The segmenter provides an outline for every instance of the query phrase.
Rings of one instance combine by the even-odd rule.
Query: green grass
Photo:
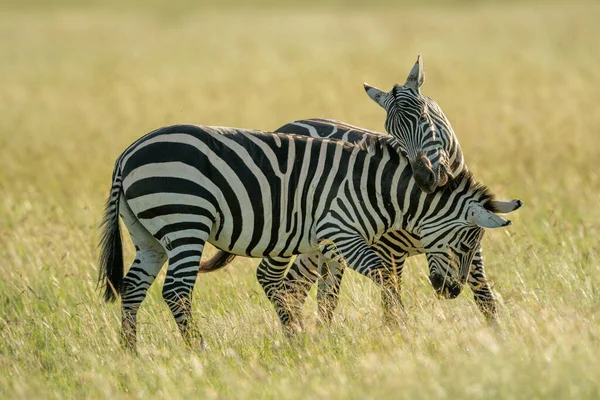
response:
[[[144,8],[134,2],[97,2],[84,7],[75,2],[13,4],[0,14],[0,260],[0,397],[7,398],[357,398],[598,398],[600,394],[600,251],[600,176],[598,170],[600,112],[600,53],[598,47],[600,7],[592,3],[534,4],[475,2],[378,4],[371,8],[334,1],[320,9],[316,1],[305,7],[262,1],[258,10],[231,0],[220,10],[216,2],[193,5],[180,0],[167,7],[156,1]],[[387,90],[396,82],[403,82],[419,51],[423,53],[427,75],[423,91],[443,107],[460,139],[470,169],[501,198],[521,198],[526,205],[513,216],[513,227],[488,233],[483,241],[488,274],[500,299],[501,335],[488,329],[467,291],[454,301],[438,300],[427,282],[425,260],[420,257],[409,261],[403,294],[408,313],[405,327],[394,329],[382,324],[378,292],[372,283],[354,273],[346,273],[340,306],[330,330],[317,330],[314,295],[305,307],[306,333],[287,340],[253,275],[258,260],[237,259],[226,271],[201,276],[195,289],[194,313],[210,349],[196,354],[185,347],[160,293],[162,274],[140,311],[138,358],[119,350],[120,313],[117,304],[104,305],[96,288],[98,224],[109,188],[114,159],[136,138],[157,127],[179,122],[274,129],[294,119],[314,117],[334,118],[382,131],[384,112],[363,93],[363,80]],[[134,257],[127,239],[126,260]]]

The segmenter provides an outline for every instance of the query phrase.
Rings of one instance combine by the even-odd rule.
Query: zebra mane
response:
[[[495,196],[487,186],[477,181],[469,170],[465,168],[453,179],[449,181],[446,185],[437,189],[439,191],[448,192],[452,192],[456,190],[466,181],[465,187],[483,206],[486,210],[496,213],[498,212],[495,202]],[[359,141],[351,142],[349,144],[376,156],[380,157],[393,154],[405,159],[400,152],[398,143],[392,135],[377,135],[365,135],[365,138]]]
[[[362,150],[364,150],[378,157],[382,157],[385,155],[396,154],[400,155],[399,145],[393,136],[380,134],[372,134],[364,136],[366,137],[358,141],[352,142],[353,145]]]
[[[473,174],[465,168],[461,173],[442,187],[438,189],[447,192],[451,192],[457,190],[462,183],[466,180],[467,181],[465,187],[483,206],[487,210],[496,213],[499,211],[496,206],[495,200],[495,196],[487,186],[475,180]]]

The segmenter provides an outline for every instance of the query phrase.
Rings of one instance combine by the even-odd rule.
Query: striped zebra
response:
[[[408,160],[416,183],[425,193],[432,193],[438,186],[442,186],[459,175],[468,172],[460,145],[448,119],[435,101],[421,93],[420,89],[425,79],[424,64],[420,54],[409,73],[404,85],[395,85],[390,92],[384,92],[365,83],[364,87],[369,97],[386,110],[385,128],[397,141],[399,150]],[[285,125],[276,131],[287,132],[316,137],[332,138],[349,141],[359,141],[365,138],[364,134],[380,134],[336,121],[314,119]],[[470,274],[469,284],[474,291],[476,300],[480,308],[489,319],[494,319],[496,314],[495,300],[485,278],[481,248],[474,257],[474,266]],[[257,272],[259,281],[267,290],[270,299],[280,284],[279,277],[282,271],[286,269],[288,260],[264,259]],[[291,268],[288,277],[310,276],[304,287],[310,287],[316,278],[317,262],[309,256],[300,256]],[[202,265],[201,272],[214,270],[222,267],[232,260],[232,256],[219,251],[216,256]],[[401,250],[417,247],[418,239],[403,238]],[[286,326],[289,319],[289,313],[283,312],[279,315]],[[400,279],[404,260],[400,258],[400,265],[396,268]],[[403,254],[407,252],[391,250],[389,254]],[[323,297],[324,290],[319,290],[318,297]],[[328,281],[320,280],[321,286]],[[335,304],[334,300],[326,302]],[[306,264],[307,268],[299,268]],[[337,298],[330,294],[329,298]]]
[[[384,262],[370,246],[386,232],[403,228],[410,220],[422,192],[415,189],[411,171],[405,158],[399,153],[397,141],[391,137],[372,136],[360,145],[343,141],[231,128],[184,125],[174,125],[150,132],[128,147],[117,159],[102,226],[99,283],[105,287],[105,301],[111,301],[122,295],[122,336],[126,347],[135,348],[137,311],[164,262],[168,260],[167,274],[162,293],[187,344],[203,343],[191,314],[191,294],[198,274],[202,253],[207,242],[228,253],[252,257],[269,257],[277,262],[297,254],[320,252],[330,259],[343,255],[348,266],[375,281],[389,297],[395,297],[394,278]],[[447,208],[440,199],[454,202],[457,197],[464,200],[452,229],[481,231],[477,227],[501,227],[511,223],[493,213],[504,203],[496,202],[486,188],[475,183],[469,174],[464,174],[455,192],[446,191],[448,198],[429,197],[425,207]],[[123,219],[136,249],[136,258],[124,278],[119,216]],[[450,291],[460,290],[465,268],[457,270],[442,264],[436,271]],[[419,232],[440,231],[439,220],[419,220]]]
[[[438,293],[448,298],[455,298],[460,292],[460,286],[446,284],[446,266],[458,263],[454,270],[461,271],[460,280],[461,284],[467,283],[473,292],[476,304],[490,322],[495,323],[497,316],[495,299],[485,275],[481,245],[482,229],[470,226],[455,227],[465,222],[455,219],[470,198],[469,188],[477,187],[463,161],[454,163],[463,170],[454,172],[458,176],[433,194],[422,193],[414,184],[404,207],[408,212],[403,218],[402,229],[385,233],[373,243],[372,247],[390,270],[394,271],[396,296],[393,300],[383,292],[384,319],[394,319],[397,315],[396,305],[403,309],[399,291],[405,261],[407,257],[419,254],[426,254],[429,265],[431,283]],[[288,270],[290,258],[264,258],[257,269],[257,278],[274,306],[284,327],[297,328],[301,326],[299,318],[300,308],[311,287],[320,277],[317,295],[321,320],[326,323],[331,319],[337,302],[343,271],[338,260],[324,260],[321,253],[299,254]],[[275,131],[320,138],[340,139],[360,144],[375,138],[385,140],[386,135],[333,120],[319,119],[310,119],[292,122],[281,127]],[[215,257],[202,263],[200,272],[208,272],[222,268],[234,258],[220,250]],[[519,199],[508,202],[495,202],[495,211],[508,214],[523,205]],[[420,230],[421,219],[436,219],[437,231]],[[443,209],[439,204],[447,204]]]
[[[437,103],[430,98],[421,93],[420,89],[425,79],[424,65],[420,53],[409,74],[404,85],[394,85],[390,92],[385,92],[364,82],[364,87],[369,97],[386,110],[385,130],[398,140],[401,153],[407,158],[412,168],[415,181],[424,192],[431,193],[439,186],[443,186],[459,174],[466,168],[461,148],[449,121]]]

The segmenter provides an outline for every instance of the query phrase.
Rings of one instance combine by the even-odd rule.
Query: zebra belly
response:
[[[248,246],[249,240],[242,238],[232,244],[231,237],[224,235],[220,235],[217,239],[212,233],[208,240],[212,245],[224,251],[238,255],[258,258],[267,257],[290,257],[294,255],[314,252],[318,251],[318,247],[306,240],[302,241],[297,249],[286,246],[288,240],[279,240],[273,247],[268,249],[264,247],[255,247],[250,251],[248,253]]]
[[[240,232],[233,229],[240,222],[231,217],[225,216],[217,223],[218,227],[213,229],[209,238],[209,242],[220,249],[234,254],[252,257],[288,257],[307,252],[313,252],[318,250],[317,241],[310,222],[312,217],[295,214],[295,218],[279,220],[273,220],[267,217],[264,218],[264,224],[258,225],[251,229]]]

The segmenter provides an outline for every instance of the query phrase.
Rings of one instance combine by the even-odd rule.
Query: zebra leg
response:
[[[472,267],[468,279],[468,284],[474,295],[474,299],[479,309],[490,324],[497,325],[498,323],[496,299],[487,280],[485,274],[482,250],[480,247],[474,256],[472,263]]]
[[[257,278],[267,297],[271,301],[280,320],[283,326],[286,330],[301,329],[300,322],[294,319],[294,316],[288,300],[285,295],[284,284],[283,282],[286,270],[291,258],[285,257],[272,257],[268,258],[263,258],[256,272]]]
[[[131,266],[124,279],[122,298],[122,342],[124,346],[129,349],[134,350],[136,346],[136,325],[137,313],[141,304],[145,298],[148,290],[154,281],[161,268],[167,259],[167,255],[163,247],[155,240],[152,242],[144,242],[132,236],[131,237],[136,249],[136,256]]]
[[[340,263],[344,257],[346,265],[358,272],[372,279],[376,284],[382,288],[382,296],[384,304],[384,312],[387,317],[394,316],[402,312],[402,305],[399,288],[395,283],[397,279],[391,267],[385,263],[377,253],[372,248],[367,245],[362,237],[358,236],[341,237],[338,235],[338,245],[327,241],[322,247],[322,252],[324,256]]]
[[[391,263],[385,263],[381,271],[389,271],[389,284],[384,286],[382,293],[383,320],[387,323],[399,323],[398,316],[404,316],[405,312],[401,297],[402,274],[407,254],[403,254],[396,257],[390,255]],[[388,285],[391,289],[385,289]]]
[[[166,251],[162,246],[141,224],[131,211],[126,203],[122,201],[120,206],[121,216],[130,234],[131,239],[136,249],[136,256],[123,281],[122,300],[122,329],[121,338],[123,346],[130,350],[135,351],[136,345],[136,327],[137,313],[141,304],[145,298],[149,288],[167,259]]]
[[[284,289],[292,314],[292,320],[301,320],[302,307],[311,288],[318,278],[319,253],[310,253],[308,254],[302,254],[298,255],[290,267],[284,278]]]
[[[200,261],[205,244],[209,236],[208,230],[190,237],[182,237],[176,233],[165,235],[161,240],[165,245],[168,254],[169,264],[165,281],[162,292],[163,298],[169,307],[176,321],[185,343],[192,347],[204,348],[204,341],[192,317],[192,293],[198,273]]]
[[[344,271],[344,267],[339,261],[326,258],[322,253],[319,257],[319,266],[320,278],[318,282],[317,301],[319,316],[319,325],[329,325],[333,318],[333,314],[339,302],[339,292]]]

